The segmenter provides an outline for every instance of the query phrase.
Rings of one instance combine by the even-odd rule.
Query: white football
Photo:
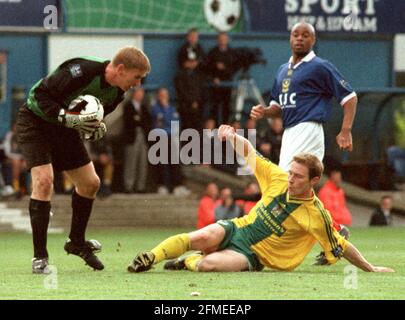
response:
[[[68,108],[69,112],[76,112],[83,115],[96,113],[97,115],[97,120],[101,122],[103,120],[104,114],[104,109],[99,99],[91,95],[82,95],[84,96],[79,96],[71,102]]]
[[[204,11],[207,22],[216,29],[221,32],[225,32],[230,30],[235,27],[241,15],[241,0],[205,0],[204,5]]]

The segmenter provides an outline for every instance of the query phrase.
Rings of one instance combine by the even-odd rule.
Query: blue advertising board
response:
[[[0,0],[0,30],[6,30],[43,31],[51,31],[60,28],[61,18],[61,0]]]
[[[286,32],[290,31],[293,25],[298,22],[304,20],[312,24],[318,32],[339,33],[344,33],[393,34],[405,32],[405,1],[391,0],[245,0],[244,7],[248,18],[247,27],[251,32]]]

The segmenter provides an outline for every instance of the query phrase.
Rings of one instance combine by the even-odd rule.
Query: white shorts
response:
[[[324,133],[322,124],[315,122],[303,122],[286,129],[283,134],[280,155],[279,165],[283,170],[288,171],[293,158],[296,155],[303,152],[312,154],[318,157],[322,162],[325,150],[324,143]]]

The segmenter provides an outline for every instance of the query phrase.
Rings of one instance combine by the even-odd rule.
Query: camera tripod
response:
[[[260,104],[265,106],[265,102],[255,81],[248,72],[243,72],[239,80],[238,81],[238,85],[236,90],[235,107],[235,112],[234,110],[236,120],[240,121],[244,108],[244,104],[246,99],[251,99]]]

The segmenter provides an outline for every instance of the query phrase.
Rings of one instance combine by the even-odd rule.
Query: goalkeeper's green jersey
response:
[[[67,109],[72,100],[81,95],[92,95],[98,98],[101,102],[104,108],[104,116],[112,112],[123,99],[124,92],[120,88],[112,86],[105,81],[105,70],[110,61],[92,57],[82,57],[68,60],[63,63],[53,72],[44,78],[38,81],[30,90],[27,102],[27,108],[46,121],[56,123],[59,112],[61,108]]]
[[[311,250],[315,243],[319,242],[326,254],[326,258],[331,265],[341,258],[348,243],[333,227],[330,214],[323,206],[321,202],[313,192],[313,197],[306,199],[295,199],[288,194],[288,174],[279,167],[260,155],[253,153],[248,160],[248,164],[254,171],[262,193],[262,198],[251,210],[248,215],[232,220],[253,252],[255,252],[261,264],[271,268],[283,270],[291,270],[297,267]]]

